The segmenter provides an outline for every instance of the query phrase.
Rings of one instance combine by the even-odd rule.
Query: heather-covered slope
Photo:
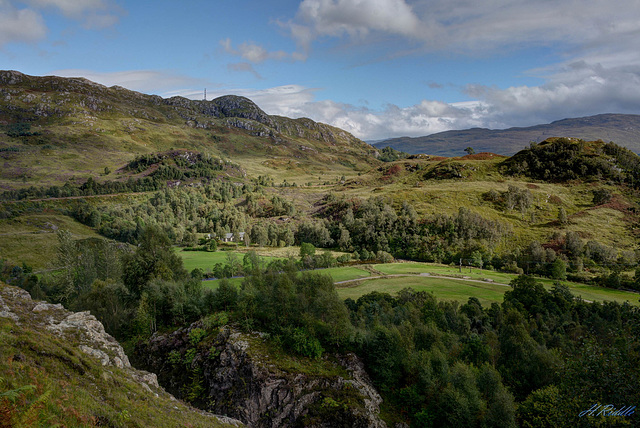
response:
[[[108,88],[82,78],[38,77],[28,76],[15,71],[0,71],[0,187],[9,188],[31,185],[61,184],[69,180],[86,180],[88,176],[118,179],[119,175],[105,171],[116,171],[138,155],[177,149],[186,149],[224,158],[232,158],[250,175],[268,174],[279,176],[294,172],[311,177],[330,170],[332,174],[343,174],[366,169],[377,162],[373,156],[375,149],[342,130],[304,118],[296,119],[268,115],[247,98],[229,95],[210,101],[195,101],[180,97],[166,99],[153,95],[146,95],[119,87]]]

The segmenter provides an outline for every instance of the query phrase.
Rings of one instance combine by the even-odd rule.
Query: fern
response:
[[[34,390],[36,386],[32,385],[27,385],[11,390],[0,393],[0,399],[7,399],[13,403],[23,394]]]

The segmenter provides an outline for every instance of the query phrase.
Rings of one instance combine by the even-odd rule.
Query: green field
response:
[[[567,285],[572,293],[576,296],[578,296],[587,301],[612,301],[620,303],[628,302],[631,304],[640,306],[640,294],[636,293],[619,290],[584,284],[569,282],[562,282]],[[550,289],[552,286],[552,280],[539,280],[542,282],[546,289]]]
[[[386,274],[409,274],[430,273],[436,275],[458,276],[461,275],[467,278],[479,280],[489,279],[497,283],[507,284],[518,275],[486,270],[481,270],[477,268],[462,267],[462,274],[458,267],[414,262],[410,263],[379,264],[372,266],[377,270]],[[566,281],[561,282],[567,285],[575,296],[581,296],[584,300],[597,301],[615,301],[621,303],[627,301],[633,304],[637,304],[640,298],[640,294],[636,293],[585,284]],[[547,278],[537,278],[547,289],[551,289],[555,280]]]
[[[371,273],[359,267],[348,266],[346,267],[340,267],[324,269],[319,269],[317,272],[331,275],[334,281],[337,282],[369,277]]]
[[[502,285],[475,282],[452,279],[434,278],[415,276],[402,276],[358,281],[356,286],[338,288],[338,294],[342,299],[351,298],[355,300],[365,294],[375,291],[385,293],[394,294],[404,288],[410,287],[418,291],[433,292],[438,299],[447,300],[454,300],[466,303],[469,297],[476,297],[483,305],[487,306],[494,302],[502,302],[504,293],[508,288]]]
[[[365,278],[371,275],[369,272],[363,269],[356,267],[335,267],[337,268],[320,269],[313,271],[318,273],[331,275],[331,276],[335,282],[355,279],[360,278]],[[218,288],[219,280],[204,280],[203,285],[208,288],[214,289]],[[241,285],[243,278],[231,278],[229,280],[231,284],[237,287]],[[188,251],[183,253],[189,253]]]
[[[225,264],[229,253],[235,253],[241,264],[244,255],[235,251],[218,251],[214,252],[198,251],[184,251],[181,249],[176,249],[177,254],[182,258],[185,269],[189,272],[196,268],[199,268],[206,272],[212,270],[215,264],[220,263]]]
[[[429,273],[437,275],[460,276],[479,280],[486,279],[490,279],[498,283],[507,284],[518,275],[486,270],[482,270],[477,268],[462,267],[462,268],[443,265],[432,264],[413,262],[409,263],[378,264],[371,266],[376,270],[388,275],[397,274],[412,274]]]
[[[219,285],[221,280],[204,280],[202,281],[202,285],[206,288],[213,290],[217,289]],[[241,285],[244,278],[230,278],[228,279],[229,283],[239,289]]]
[[[350,297],[354,299],[373,291],[383,292],[394,294],[407,286],[418,290],[431,291],[440,299],[466,302],[469,297],[477,297],[482,303],[501,302],[503,294],[510,289],[500,284],[507,284],[517,275],[498,272],[483,270],[464,268],[461,275],[458,269],[447,266],[422,263],[394,263],[390,264],[379,264],[371,266],[377,271],[386,275],[409,275],[398,277],[389,277],[358,281],[345,285],[338,285],[338,292],[342,298]],[[611,301],[622,303],[627,301],[632,304],[640,305],[640,294],[636,293],[571,282],[563,281],[574,295],[588,301]],[[433,275],[444,275],[455,276],[462,275],[467,278],[438,278],[418,275],[422,273],[429,273]],[[553,281],[549,279],[538,279],[549,291],[553,286]],[[475,281],[488,279],[496,283]],[[346,279],[356,279],[352,277]]]
[[[393,294],[408,286],[420,291],[432,291],[437,298],[445,300],[455,300],[465,303],[469,297],[477,297],[484,305],[496,302],[502,302],[504,293],[511,288],[504,286],[518,275],[513,274],[463,267],[461,274],[458,267],[414,262],[396,263],[339,267],[315,270],[316,272],[331,275],[335,283],[354,280],[350,283],[336,285],[341,298],[358,298],[365,294],[375,291]],[[563,281],[575,296],[588,301],[614,301],[619,303],[628,302],[640,306],[640,294],[584,284]],[[206,271],[212,268],[215,263],[226,263],[227,251],[205,252],[177,250],[183,259],[185,267],[188,271],[198,267]],[[552,288],[554,281],[546,278],[537,278],[548,290]],[[206,288],[216,289],[219,281],[202,281]],[[229,281],[238,288],[241,284],[242,278],[234,278]],[[365,279],[378,275],[401,275],[403,276]],[[241,252],[236,252],[240,262],[245,255]],[[438,274],[449,278],[437,278]],[[419,276],[427,273],[434,276]],[[267,260],[274,257],[265,257]]]

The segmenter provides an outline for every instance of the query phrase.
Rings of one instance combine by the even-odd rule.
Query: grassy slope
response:
[[[138,154],[182,148],[232,159],[253,175],[269,174],[279,181],[296,177],[301,183],[316,178],[318,173],[352,175],[378,162],[371,156],[374,149],[344,131],[308,120],[268,116],[248,100],[241,101],[243,108],[214,112],[217,101],[205,102],[177,99],[167,100],[117,88],[108,88],[82,80],[51,77],[40,78],[21,75],[15,78],[0,70],[0,122],[0,149],[0,188],[13,188],[31,185],[45,186],[63,183],[69,179],[77,181],[102,174],[106,165],[114,172],[102,179],[116,179],[120,176],[115,172]],[[12,123],[30,123],[30,131],[39,135],[12,137],[6,133]],[[245,116],[228,120],[220,114]],[[257,117],[250,116],[254,110]]]
[[[504,176],[497,170],[497,165],[505,158],[497,156],[486,160],[472,159],[467,156],[461,158],[425,160],[419,159],[393,162],[403,167],[399,173],[391,175],[385,173],[392,165],[387,165],[348,181],[342,186],[338,186],[341,196],[367,198],[371,196],[380,196],[391,200],[397,208],[406,200],[414,205],[419,214],[434,215],[439,213],[453,215],[463,206],[489,219],[499,221],[512,227],[512,234],[499,245],[497,251],[525,245],[534,240],[544,243],[556,232],[563,234],[569,231],[578,231],[584,241],[592,239],[622,250],[634,250],[638,239],[632,232],[636,219],[632,218],[618,205],[613,206],[605,205],[594,207],[591,201],[594,188],[605,188],[617,194],[622,206],[637,206],[633,197],[620,187],[599,183],[546,183]],[[509,211],[498,205],[486,200],[483,195],[492,190],[504,193],[510,185],[529,190],[533,197],[533,204],[524,214],[518,211]],[[451,163],[462,166],[462,178],[424,179],[435,169]],[[565,209],[569,217],[569,225],[560,225],[557,221],[560,207]]]
[[[101,237],[94,230],[81,224],[68,216],[53,214],[31,214],[9,219],[0,219],[0,259],[5,259],[10,263],[19,265],[24,262],[36,271],[49,268],[55,259],[58,242],[55,231],[59,229],[70,230],[75,240],[96,237]]]
[[[12,310],[20,316],[19,324],[9,318],[0,317],[0,397],[9,396],[8,392],[23,388],[14,399],[0,398],[0,426],[57,426],[76,427],[99,426],[126,427],[206,427],[229,426],[174,399],[162,390],[155,393],[145,389],[122,370],[115,367],[103,367],[98,360],[82,352],[68,340],[61,340],[44,328],[42,324],[34,321],[34,315],[18,311],[12,306]],[[10,288],[0,283],[0,289]]]
[[[375,291],[384,293],[395,294],[402,289],[408,287],[420,291],[432,292],[439,300],[454,300],[466,303],[469,297],[477,297],[484,306],[488,306],[494,302],[501,302],[504,293],[508,288],[501,285],[486,283],[479,283],[449,279],[438,279],[415,276],[404,276],[360,281],[349,287],[340,287],[337,292],[342,299],[351,298],[356,300],[363,295]]]
[[[510,289],[502,285],[444,278],[434,278],[419,276],[401,276],[367,280],[352,283],[348,286],[340,286],[337,291],[342,299],[351,298],[356,300],[363,295],[375,291],[394,294],[404,288],[409,287],[421,291],[431,291],[438,299],[449,300],[456,300],[462,303],[466,303],[469,297],[477,297],[485,305],[495,302],[502,302],[504,293]],[[563,282],[575,296],[590,301],[612,301],[620,303],[628,302],[635,305],[640,305],[640,294],[581,284]],[[543,285],[549,290],[552,286],[551,282],[542,280]]]

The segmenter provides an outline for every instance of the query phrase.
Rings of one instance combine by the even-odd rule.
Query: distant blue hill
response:
[[[606,142],[612,141],[635,152],[640,154],[640,115],[622,114],[601,114],[588,117],[565,119],[546,124],[527,127],[517,127],[501,130],[494,130],[482,128],[475,128],[463,130],[446,131],[421,137],[399,137],[375,142],[371,144],[380,149],[390,145],[394,149],[413,154],[422,153],[443,156],[463,156],[465,147],[471,147],[477,152],[491,152],[504,155],[512,155],[528,146],[531,141],[539,142],[551,137],[568,137],[579,138],[589,141],[602,140]]]

